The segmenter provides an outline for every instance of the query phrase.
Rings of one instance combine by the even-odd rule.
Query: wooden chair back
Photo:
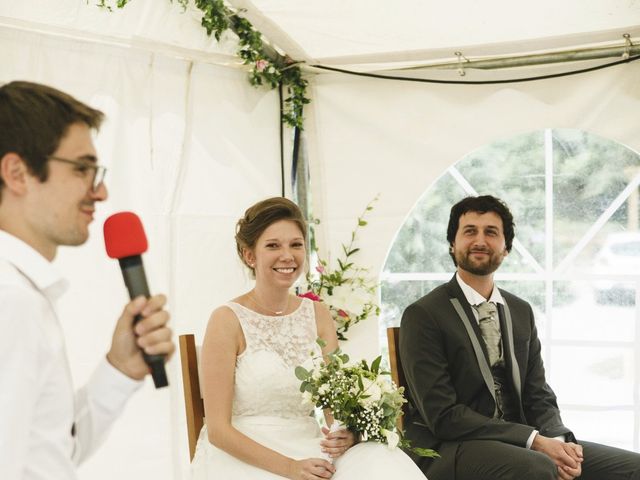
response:
[[[406,393],[407,389],[408,389],[399,353],[399,339],[400,327],[389,327],[387,330],[387,334],[389,357],[389,361],[392,379],[397,386],[404,387]],[[403,432],[403,418],[402,416],[398,418],[397,426],[399,430]],[[403,407],[403,414],[406,413],[407,403]]]
[[[179,343],[181,362],[184,394],[188,436],[190,459],[194,457],[197,440],[204,423],[204,406],[201,394],[200,387],[198,367],[197,348],[195,342],[195,338],[193,334],[179,335]]]

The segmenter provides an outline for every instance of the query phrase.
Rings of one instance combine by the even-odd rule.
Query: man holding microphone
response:
[[[74,393],[61,327],[54,305],[66,289],[66,282],[52,265],[59,245],[82,245],[87,239],[96,204],[107,198],[103,167],[99,165],[90,132],[102,123],[102,113],[53,88],[29,82],[12,82],[0,87],[0,478],[9,480],[76,479],[75,466],[88,457],[102,442],[109,428],[149,371],[142,354],[171,356],[175,349],[169,328],[164,296],[139,297],[126,304],[116,324],[110,349],[86,385]],[[143,318],[134,324],[137,314]]]

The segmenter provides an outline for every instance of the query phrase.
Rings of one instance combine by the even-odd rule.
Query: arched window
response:
[[[543,350],[547,379],[557,395],[565,423],[578,437],[638,451],[640,436],[640,233],[638,226],[638,186],[640,182],[640,156],[623,145],[582,131],[566,129],[546,129],[498,141],[469,154],[447,170],[423,195],[409,214],[390,248],[382,275],[382,304],[381,327],[398,325],[404,308],[436,286],[449,280],[454,271],[446,240],[446,229],[450,207],[465,195],[492,194],[506,201],[515,217],[516,235],[512,251],[495,276],[499,286],[529,301],[533,305]]]

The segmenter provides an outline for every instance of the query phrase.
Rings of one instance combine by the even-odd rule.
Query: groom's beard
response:
[[[456,262],[458,267],[472,274],[482,276],[494,273],[500,266],[504,258],[504,253],[497,253],[487,248],[481,249],[475,248],[464,252],[455,252]],[[489,255],[479,260],[472,258],[472,254],[478,252],[483,252]]]

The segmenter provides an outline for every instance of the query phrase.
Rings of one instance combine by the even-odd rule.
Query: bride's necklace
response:
[[[248,295],[255,304],[264,310],[265,310],[275,315],[282,315],[287,309],[289,304],[289,300],[290,296],[288,295],[287,294],[287,299],[283,310],[278,311],[270,308],[266,307],[259,302],[257,300],[253,291],[248,293]]]

